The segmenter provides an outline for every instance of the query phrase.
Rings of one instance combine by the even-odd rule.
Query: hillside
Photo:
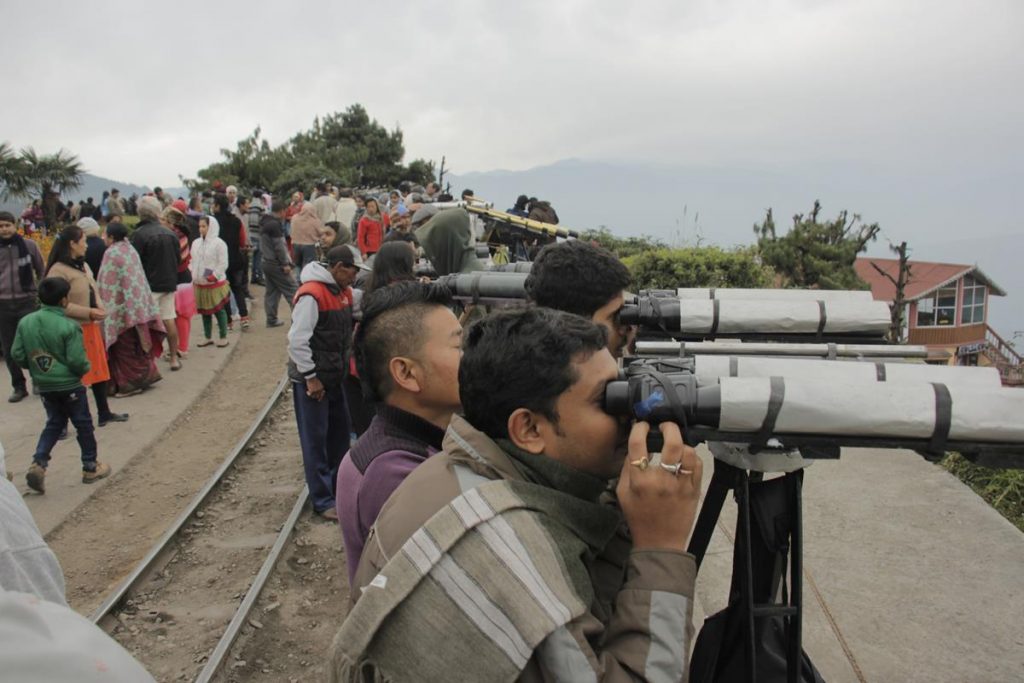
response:
[[[128,197],[134,193],[140,196],[152,190],[147,186],[142,186],[110,179],[86,173],[83,177],[83,184],[81,188],[73,192],[65,194],[62,198],[65,202],[69,200],[77,202],[92,197],[97,204],[99,202],[104,192],[116,187],[120,190],[122,197]],[[0,210],[10,211],[18,216],[24,210],[26,202],[20,199],[0,202]],[[183,195],[185,192],[184,188],[165,188],[174,196]]]

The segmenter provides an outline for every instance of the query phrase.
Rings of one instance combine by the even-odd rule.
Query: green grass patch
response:
[[[959,478],[1020,530],[1024,532],[1024,470],[1014,469],[997,469],[976,465],[957,453],[950,453],[939,464]]]

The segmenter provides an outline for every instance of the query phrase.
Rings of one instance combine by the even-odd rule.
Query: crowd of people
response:
[[[139,225],[131,235],[115,217],[85,218],[63,229],[46,266],[32,243],[16,233],[13,215],[0,213],[0,329],[15,391],[11,401],[27,396],[21,367],[28,367],[48,414],[27,484],[41,493],[51,447],[69,418],[82,446],[83,482],[109,474],[97,457],[85,386],[91,386],[101,425],[129,417],[109,411],[105,396],[138,393],[159,380],[160,347],[172,372],[183,366],[193,315],[203,316],[202,345],[226,346],[231,323],[249,327],[250,286],[263,285],[265,326],[278,328],[281,298],[291,307],[287,360],[305,475],[314,512],[337,525],[346,556],[350,605],[328,657],[331,681],[450,679],[454,672],[466,680],[683,680],[687,668],[696,564],[685,549],[697,513],[702,465],[675,425],[660,426],[664,444],[659,458],[647,451],[648,424],[629,424],[604,412],[604,387],[618,377],[620,360],[633,332],[618,319],[631,274],[613,254],[585,241],[552,242],[538,251],[526,284],[529,306],[494,311],[457,305],[448,290],[416,272],[421,257],[437,275],[484,269],[474,243],[483,237],[467,210],[447,207],[438,184],[361,194],[320,182],[308,199],[298,191],[287,201],[230,187],[184,201],[149,195],[138,200]],[[552,206],[523,195],[508,212],[546,222],[558,222]],[[102,239],[90,257],[91,223],[103,224]]]

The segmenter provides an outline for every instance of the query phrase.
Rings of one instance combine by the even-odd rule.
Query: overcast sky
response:
[[[447,159],[456,172],[530,168],[568,157],[758,167],[838,161],[876,164],[895,172],[1012,173],[1022,177],[1024,102],[1024,3],[1017,0],[680,0],[625,3],[581,0],[364,2],[176,2],[157,6],[147,2],[3,2],[4,66],[0,77],[6,105],[0,108],[0,135],[17,147],[31,145],[44,152],[66,147],[93,173],[126,182],[171,186],[217,158],[219,148],[232,145],[259,125],[274,144],[309,126],[313,117],[359,103],[388,128],[401,124],[408,158]]]

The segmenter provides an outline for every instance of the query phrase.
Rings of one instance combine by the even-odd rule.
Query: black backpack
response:
[[[799,492],[802,481],[802,470],[769,481],[751,482],[746,472],[717,461],[712,487],[718,486],[719,506],[726,489],[735,487],[741,511],[734,546],[732,581],[728,607],[707,618],[694,644],[689,679],[691,683],[787,683],[787,656],[792,648],[799,662],[798,682],[802,683],[824,683],[823,679],[801,647],[797,656],[786,616],[779,615],[750,618],[751,604],[761,608],[770,605],[778,611],[787,611],[786,579],[790,536],[799,526]],[[744,489],[749,492],[751,581],[747,584],[747,545],[744,540],[742,517]],[[750,645],[748,638],[751,621],[753,625],[754,672],[750,671],[747,650]],[[746,585],[752,586],[752,594],[748,600]],[[715,499],[710,489],[707,499]]]

